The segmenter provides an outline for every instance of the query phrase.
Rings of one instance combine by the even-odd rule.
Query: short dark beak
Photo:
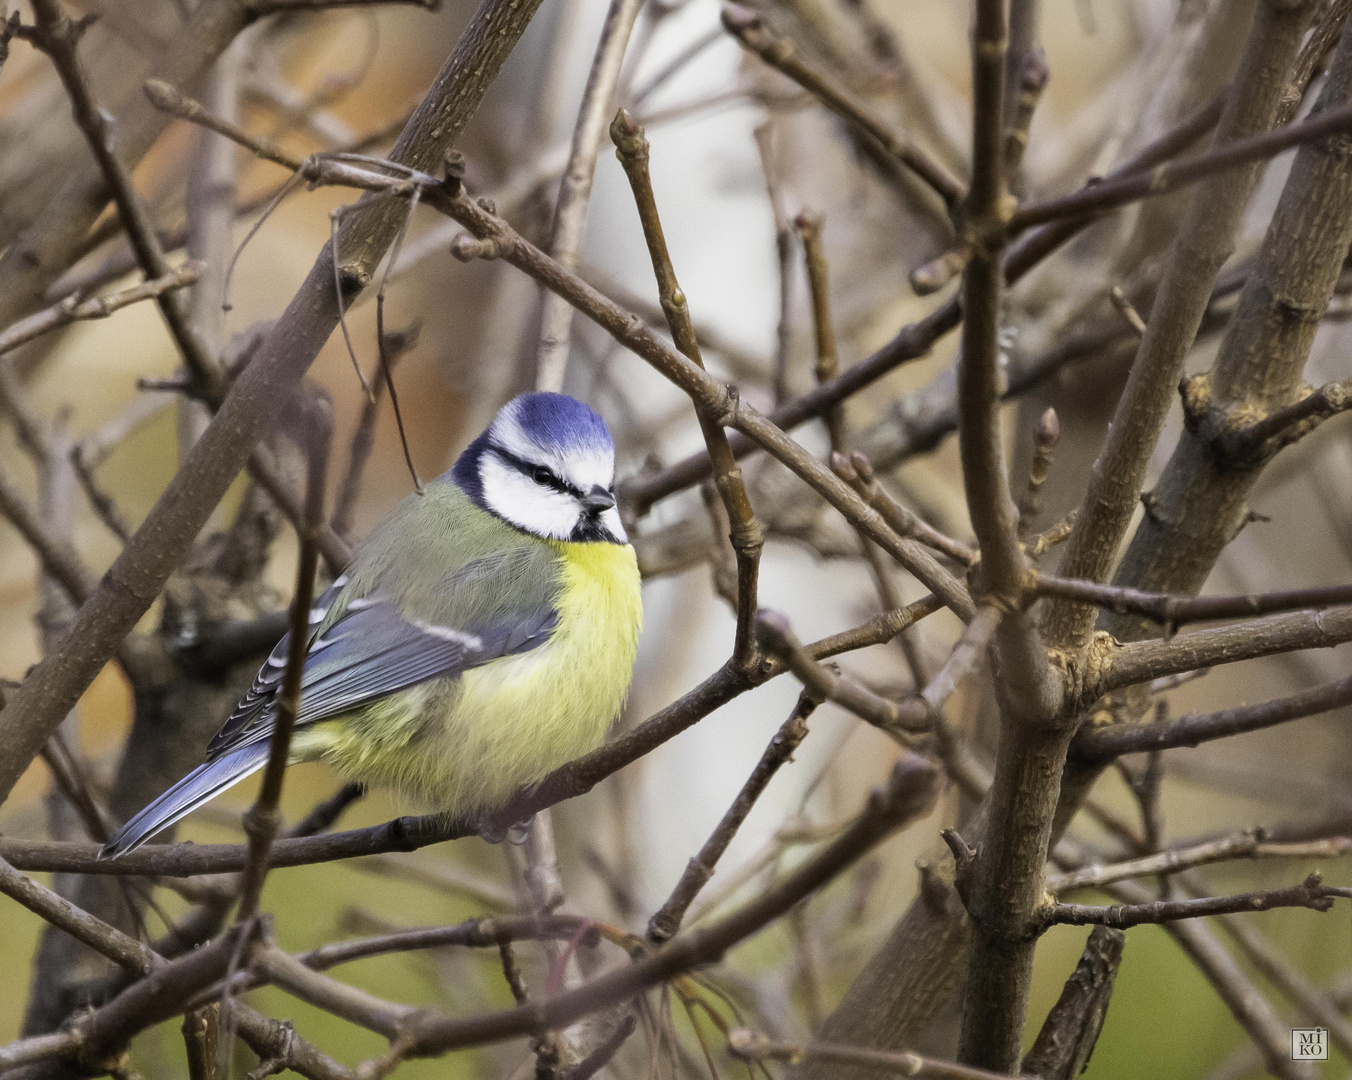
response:
[[[616,502],[615,496],[609,491],[597,484],[581,501],[583,508],[592,513],[598,514],[615,506]]]

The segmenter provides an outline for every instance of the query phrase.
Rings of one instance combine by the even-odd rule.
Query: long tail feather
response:
[[[198,767],[129,820],[100,851],[99,858],[111,858],[132,851],[163,829],[175,823],[228,788],[264,766],[269,752],[269,742],[265,740],[241,748]]]

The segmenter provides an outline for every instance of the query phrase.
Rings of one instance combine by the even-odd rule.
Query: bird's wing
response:
[[[317,599],[311,619],[319,628],[310,643],[303,671],[298,726],[335,717],[360,705],[433,678],[453,676],[497,658],[532,650],[547,641],[557,621],[553,587],[526,603],[517,584],[522,560],[518,551],[471,561],[438,584],[439,610],[435,618],[414,616],[378,591],[352,598],[333,586]],[[288,633],[275,647],[249,690],[208,747],[208,759],[270,737],[290,645]],[[495,595],[510,600],[502,604],[485,603],[485,597]],[[329,617],[334,604],[342,610],[336,618]]]

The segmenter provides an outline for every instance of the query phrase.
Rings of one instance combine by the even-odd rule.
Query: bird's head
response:
[[[588,406],[567,395],[540,392],[519,395],[502,408],[488,428],[462,454],[452,469],[452,477],[479,507],[529,533],[557,540],[628,543],[614,494],[614,444],[604,420]]]

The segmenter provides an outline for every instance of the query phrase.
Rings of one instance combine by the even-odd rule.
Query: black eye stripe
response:
[[[498,457],[517,471],[537,483],[543,483],[559,493],[569,494],[580,499],[584,495],[579,489],[558,477],[545,466],[529,462],[496,444],[492,444],[490,448]],[[536,476],[539,471],[544,471],[545,476]]]

